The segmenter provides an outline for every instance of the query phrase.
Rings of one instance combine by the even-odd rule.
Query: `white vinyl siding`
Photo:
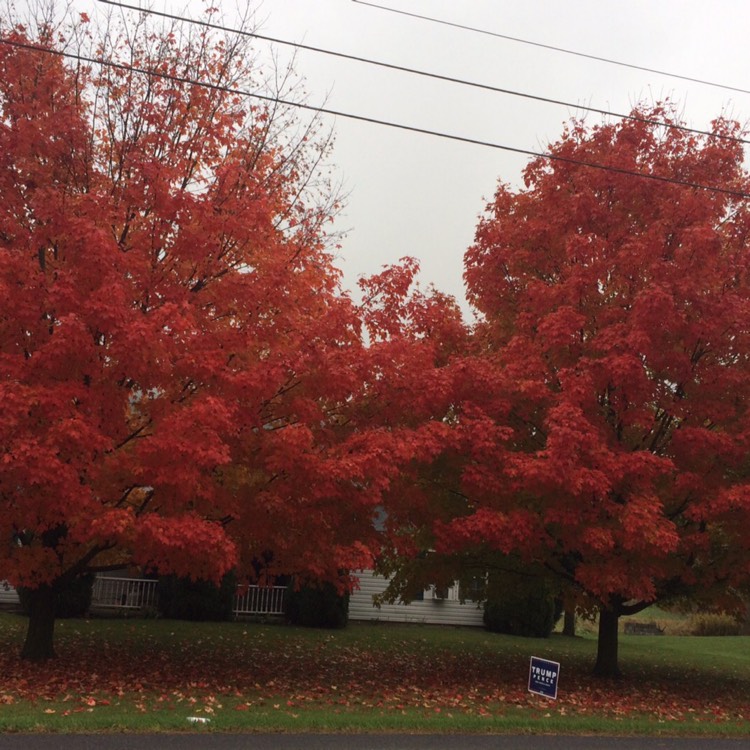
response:
[[[425,589],[423,601],[413,601],[409,604],[398,603],[394,604],[383,604],[379,609],[373,605],[373,596],[382,593],[387,586],[387,580],[371,571],[360,571],[356,574],[359,579],[359,589],[351,594],[349,606],[349,619],[354,620],[453,625],[483,626],[483,610],[474,602],[459,603],[457,584],[448,588],[445,599],[435,598],[434,589]]]
[[[8,581],[0,580],[0,604],[13,605],[18,605],[18,595],[15,589],[6,582]]]

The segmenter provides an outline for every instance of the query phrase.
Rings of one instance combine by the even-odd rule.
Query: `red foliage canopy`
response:
[[[467,500],[435,525],[437,549],[447,552],[496,550],[543,562],[591,600],[623,611],[622,602],[646,602],[691,591],[732,591],[750,578],[750,495],[748,453],[750,434],[750,216],[746,201],[727,195],[575,164],[580,161],[744,192],[749,187],[737,125],[720,119],[708,138],[641,120],[676,123],[670,106],[634,112],[639,119],[591,127],[575,122],[551,151],[572,161],[535,160],[525,171],[526,189],[515,191],[501,185],[466,255],[465,275],[470,300],[484,316],[476,331],[476,353],[461,362],[465,388],[456,419],[462,435],[460,489]]]
[[[254,74],[242,50],[203,36],[176,41],[175,35],[143,33],[129,40],[103,41],[98,55],[159,73],[147,76],[124,67],[74,68],[54,54],[0,44],[0,300],[0,442],[0,572],[14,583],[35,586],[87,570],[134,563],[192,576],[217,577],[235,564],[252,571],[252,562],[272,551],[267,573],[297,572],[324,579],[371,562],[372,515],[384,480],[395,469],[394,440],[349,416],[365,367],[357,311],[341,291],[323,230],[333,204],[304,202],[325,143],[316,139],[313,125],[296,140],[279,109],[252,105],[221,89],[175,82],[166,75],[232,85]],[[8,38],[28,43],[18,30]]]

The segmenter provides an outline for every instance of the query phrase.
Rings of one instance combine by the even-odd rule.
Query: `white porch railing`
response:
[[[138,579],[98,576],[95,580],[92,595],[92,606],[102,608],[131,611],[158,606],[158,581],[150,579]],[[286,586],[271,586],[267,587],[238,585],[232,613],[236,616],[284,615],[284,598]]]
[[[92,597],[92,605],[97,607],[124,610],[137,610],[157,606],[157,581],[150,579],[137,579],[97,576],[94,582]]]
[[[284,615],[284,598],[286,587],[282,586],[270,586],[266,587],[256,586],[241,586],[237,586],[233,612],[235,616],[254,615]]]

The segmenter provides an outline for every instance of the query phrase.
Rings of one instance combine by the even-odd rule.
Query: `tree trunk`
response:
[[[575,637],[575,626],[576,622],[575,611],[574,609],[566,609],[564,613],[563,635],[571,637]]]
[[[54,658],[53,633],[54,635],[56,590],[53,585],[43,585],[28,592],[29,604],[29,620],[25,643],[21,652],[21,657],[27,660],[39,662]]]
[[[618,633],[619,611],[602,606],[600,610],[597,651],[597,658],[594,670],[595,676],[612,678],[621,676],[618,663]]]

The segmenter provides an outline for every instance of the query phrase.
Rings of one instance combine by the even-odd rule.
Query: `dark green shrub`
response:
[[[340,629],[345,627],[348,621],[349,593],[339,594],[335,586],[329,582],[319,585],[307,585],[295,590],[294,584],[290,584],[286,592],[285,601],[285,611],[288,621],[293,624],[308,627]]]
[[[77,577],[64,584],[57,583],[55,598],[55,617],[64,619],[69,618],[81,618],[87,615],[90,607],[95,576],[91,574],[86,574]],[[29,608],[30,590],[24,587],[19,587],[17,591],[22,612],[28,615]]]
[[[235,572],[229,572],[222,579],[220,586],[211,581],[199,579],[195,580],[173,576],[160,576],[158,586],[158,602],[159,614],[164,618],[197,621],[224,621],[232,619],[237,583]]]
[[[544,580],[532,578],[527,581],[508,581],[505,586],[498,582],[492,586],[484,608],[484,622],[487,629],[494,632],[527,637],[548,638],[562,612],[562,608]]]

